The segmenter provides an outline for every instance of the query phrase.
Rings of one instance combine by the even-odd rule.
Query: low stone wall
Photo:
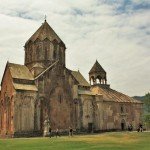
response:
[[[38,137],[42,136],[42,132],[40,131],[29,131],[27,132],[15,132],[13,136],[14,138],[25,137]]]

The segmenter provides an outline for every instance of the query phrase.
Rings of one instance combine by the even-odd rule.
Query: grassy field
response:
[[[8,139],[0,139],[0,150],[150,150],[150,132],[140,133],[134,132],[128,133],[130,132],[119,133],[121,132],[116,132],[112,133],[106,133],[94,135],[77,136],[71,137],[73,138],[66,137],[54,138],[56,137],[50,138],[28,138]]]

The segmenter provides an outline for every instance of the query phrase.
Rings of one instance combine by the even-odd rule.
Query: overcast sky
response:
[[[24,64],[24,49],[23,47],[25,43],[29,38],[41,25],[44,20],[44,15],[47,15],[47,21],[67,46],[66,54],[67,68],[74,70],[79,70],[85,77],[88,81],[88,73],[91,68],[97,59],[107,73],[108,82],[112,88],[131,96],[136,95],[143,95],[150,91],[150,0],[41,0],[0,0],[0,80],[1,80],[7,60],[11,61],[9,62]]]

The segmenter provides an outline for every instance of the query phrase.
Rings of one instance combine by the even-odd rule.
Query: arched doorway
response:
[[[124,131],[126,127],[126,124],[124,119],[122,119],[121,122],[121,130]]]

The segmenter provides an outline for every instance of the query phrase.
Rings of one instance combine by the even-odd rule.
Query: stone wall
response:
[[[139,123],[141,119],[142,108],[140,104],[129,103],[125,103],[107,102],[102,102],[97,104],[98,106],[98,110],[99,116],[98,121],[100,122],[99,125],[99,129],[102,130],[122,130],[122,127],[121,125],[123,122],[124,126],[124,130],[127,129],[128,125],[131,124],[132,124],[134,129],[136,130]],[[121,107],[123,107],[123,112],[121,108]]]
[[[41,111],[39,111],[37,119],[38,118],[40,118],[40,128],[43,132],[44,128],[44,122],[45,120],[49,120],[49,124],[50,124],[52,129],[55,130],[58,128],[61,130],[65,130],[69,128],[69,126],[76,128],[75,127],[75,120],[76,122],[75,118],[75,109],[74,98],[77,94],[73,93],[78,89],[74,86],[76,83],[75,79],[71,76],[70,72],[59,63],[56,66],[47,72],[40,78],[36,81],[37,86],[39,91],[38,92],[38,97],[40,105]]]
[[[79,101],[78,108],[78,118],[79,122],[78,123],[78,127],[80,130],[84,130],[88,131],[91,125],[92,125],[93,130],[99,131],[114,130],[127,130],[129,124],[131,124],[133,125],[133,129],[136,130],[141,120],[142,110],[142,105],[137,103],[130,103],[126,102],[122,103],[117,102],[105,101],[103,100],[102,96],[83,95],[79,95],[80,103]]]
[[[6,75],[4,75],[2,80],[2,84],[0,99],[0,134],[3,135],[7,135],[5,134],[9,135],[13,134],[14,128],[13,120],[14,114],[14,102],[15,90],[12,83],[13,81],[13,80],[10,74],[10,71],[7,67],[4,73]]]
[[[37,97],[37,93],[34,91],[21,91],[17,90],[16,93],[15,97],[14,98],[15,107],[14,108],[14,132],[23,132],[34,131],[35,129],[35,104]]]
[[[96,110],[95,105],[95,97],[94,97],[91,95],[79,95],[79,101],[80,99],[78,106],[78,128],[82,130],[92,130],[88,128],[93,128],[94,130],[95,126],[95,108]],[[92,127],[89,127],[90,126]]]

